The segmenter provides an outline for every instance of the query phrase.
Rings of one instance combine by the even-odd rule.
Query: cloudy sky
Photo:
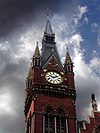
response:
[[[41,42],[46,22],[46,11],[48,7],[50,9],[49,18],[51,22],[52,28],[56,35],[57,48],[61,50],[60,55],[62,63],[65,57],[66,50],[66,46],[68,46],[72,58],[74,63],[75,80],[77,93],[77,104],[76,106],[78,119],[86,119],[88,114],[89,116],[91,112],[91,99],[90,99],[92,91],[96,94],[96,98],[98,103],[98,108],[100,109],[100,64],[100,0],[60,0],[58,3],[58,0],[13,0],[0,0],[0,133],[24,133],[24,106],[25,84],[25,80],[27,76],[29,65],[30,67],[31,58],[33,54],[36,43],[38,40],[40,49],[41,49]]]

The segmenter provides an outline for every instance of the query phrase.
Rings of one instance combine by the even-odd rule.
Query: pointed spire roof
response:
[[[40,58],[40,53],[38,45],[38,41],[37,43],[37,47],[36,45],[35,51],[33,57],[34,58]]]
[[[65,61],[65,65],[72,64],[73,66],[73,63],[70,56],[69,51],[67,46],[66,58]]]
[[[46,34],[53,35],[54,34],[49,20],[47,20],[45,29],[44,33]]]
[[[51,26],[50,21],[47,19],[46,25],[43,38],[42,43],[41,59],[41,65],[44,66],[45,64],[52,55],[53,53],[61,65],[60,60],[60,59],[57,49],[55,39],[55,34],[54,34],[52,29]]]

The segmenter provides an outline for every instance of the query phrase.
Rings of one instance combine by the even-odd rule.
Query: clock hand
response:
[[[51,75],[52,78],[55,78],[55,75]]]

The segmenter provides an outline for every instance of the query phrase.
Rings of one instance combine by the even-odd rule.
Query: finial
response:
[[[68,53],[69,51],[68,46],[66,46],[66,49]]]
[[[93,92],[91,96],[92,101],[95,100],[95,94]]]
[[[37,40],[37,44],[38,46],[38,42]]]
[[[66,50],[68,53],[69,51],[69,49],[67,44],[65,44]]]

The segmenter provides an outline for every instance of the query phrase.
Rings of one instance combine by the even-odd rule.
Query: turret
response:
[[[41,65],[40,54],[39,48],[38,45],[38,41],[37,44],[33,57],[32,60],[33,67],[39,67]]]
[[[67,73],[72,72],[73,74],[73,63],[70,56],[68,49],[67,47],[67,49],[66,56],[64,65],[65,73]]]
[[[64,69],[65,73],[67,76],[68,87],[72,89],[75,89],[74,77],[73,66],[73,62],[72,62],[69,52],[67,47],[67,49],[66,56],[64,65]]]
[[[93,93],[92,92],[91,98],[92,102],[91,100],[93,112],[97,112],[98,110],[97,106],[97,102],[95,98],[95,94]]]
[[[32,62],[33,76],[34,74],[33,79],[33,84],[38,83],[39,83],[40,77],[41,63],[41,58],[39,49],[38,45],[38,41],[37,44],[34,54],[32,58]]]
[[[32,58],[32,62],[29,70],[28,76],[26,82],[26,98],[28,94],[28,90],[31,88],[32,84],[37,83],[39,81],[40,73],[40,68],[41,64],[40,53],[38,45],[38,41],[37,43],[37,47],[36,45],[35,51]],[[37,76],[38,73],[38,78]]]

